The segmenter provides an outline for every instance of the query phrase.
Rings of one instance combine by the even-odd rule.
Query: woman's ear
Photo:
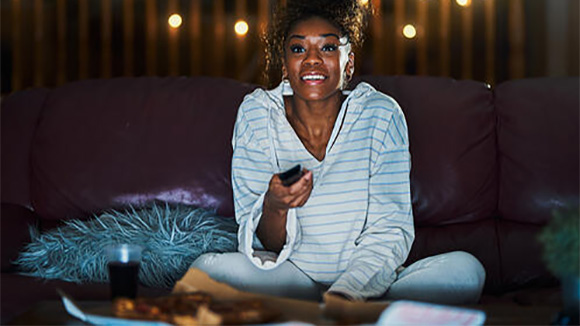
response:
[[[345,69],[345,73],[347,78],[347,81],[350,81],[353,76],[355,68],[354,60],[355,58],[354,52],[350,52],[348,57],[348,61]]]
[[[288,78],[288,77],[285,61],[282,61],[282,78],[283,80]]]

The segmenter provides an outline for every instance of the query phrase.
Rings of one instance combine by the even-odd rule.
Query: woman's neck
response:
[[[337,95],[323,101],[305,101],[295,96],[289,97],[285,97],[284,100],[287,118],[290,124],[305,147],[312,155],[320,161],[324,159],[327,146],[343,100],[343,95],[339,92]]]
[[[293,128],[298,132],[300,129],[300,134],[305,134],[309,138],[313,137],[318,138],[328,133],[329,138],[338,115],[343,99],[342,95],[339,91],[336,95],[325,100],[317,101],[306,101],[296,96],[286,97],[284,99],[286,111],[286,115]]]

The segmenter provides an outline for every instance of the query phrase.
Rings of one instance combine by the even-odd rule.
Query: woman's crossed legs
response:
[[[379,299],[384,300],[410,300],[423,301],[444,304],[470,304],[478,302],[485,280],[485,271],[482,265],[475,257],[468,253],[460,251],[456,251],[425,258],[399,270],[397,278],[386,293]],[[263,270],[256,267],[242,253],[228,253],[220,254],[210,253],[200,256],[190,267],[200,269],[216,280],[230,285],[235,288],[244,291],[309,300],[320,300],[323,293],[328,287],[314,281],[288,260],[273,270]]]

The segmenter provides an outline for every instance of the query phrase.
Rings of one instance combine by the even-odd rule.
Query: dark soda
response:
[[[137,293],[138,282],[139,262],[129,262],[125,263],[121,262],[109,262],[108,265],[112,299],[122,297],[134,299]]]

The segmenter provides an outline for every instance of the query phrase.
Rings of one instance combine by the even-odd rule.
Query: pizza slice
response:
[[[161,321],[177,325],[228,325],[257,324],[271,321],[280,316],[280,311],[265,307],[262,300],[255,299],[215,302],[208,293],[200,292],[193,292],[191,293],[175,294],[167,296],[154,298],[138,298],[134,300],[123,298],[116,299],[113,304],[113,311],[116,317],[143,320]]]

